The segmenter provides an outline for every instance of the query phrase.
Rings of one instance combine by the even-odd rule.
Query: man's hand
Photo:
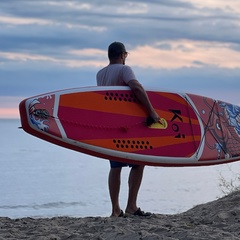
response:
[[[149,117],[147,117],[146,121],[146,125],[149,126],[153,124],[154,123],[160,122],[161,124],[161,121],[159,116],[154,110]]]

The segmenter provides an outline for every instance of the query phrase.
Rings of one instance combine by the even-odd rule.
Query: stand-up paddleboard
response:
[[[151,90],[146,90],[149,98],[156,111],[162,118],[160,122],[147,126],[146,122],[147,116],[146,112],[128,87],[87,87],[53,92],[29,98],[22,101],[19,105],[22,125],[25,131],[39,138],[61,146],[67,148],[102,158],[126,162],[158,166],[194,166],[220,164],[240,160],[240,107],[206,97],[188,94]]]

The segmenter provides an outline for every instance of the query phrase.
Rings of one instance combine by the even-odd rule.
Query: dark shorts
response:
[[[110,159],[110,164],[111,168],[116,168],[129,166],[130,167],[135,167],[139,165],[134,164],[130,164],[121,162],[111,161]]]

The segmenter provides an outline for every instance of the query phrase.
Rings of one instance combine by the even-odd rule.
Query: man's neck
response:
[[[115,60],[110,60],[109,64],[111,65],[112,64],[123,64],[121,59],[113,59]]]

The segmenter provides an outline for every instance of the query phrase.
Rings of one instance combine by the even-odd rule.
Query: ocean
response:
[[[34,137],[26,133],[22,129],[18,129],[21,125],[20,120],[12,119],[0,119],[0,126],[0,217],[20,218],[25,217],[46,217],[67,216],[76,217],[99,216],[105,217],[110,215],[111,209],[107,183],[109,168],[109,162],[105,160],[76,152],[54,145]],[[138,199],[138,204],[142,210],[160,214],[173,214],[180,213],[200,204],[215,200],[223,195],[222,189],[219,185],[221,176],[228,181],[235,178],[240,162],[229,164],[204,167],[184,167],[180,168],[160,167],[146,167]],[[128,189],[127,184],[129,168],[124,168],[122,172],[122,182],[120,196],[120,203],[123,210],[125,209]]]

